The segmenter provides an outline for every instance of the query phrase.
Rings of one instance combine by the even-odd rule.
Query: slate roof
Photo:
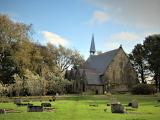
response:
[[[90,56],[85,63],[84,68],[87,69],[91,69],[96,71],[98,75],[99,74],[100,75],[104,73],[114,57],[118,51],[120,49],[117,49],[103,53],[99,55]]]
[[[88,84],[91,85],[103,85],[103,82],[101,81],[99,76],[96,71],[91,70],[87,69],[85,69],[86,78],[88,79],[86,79]]]

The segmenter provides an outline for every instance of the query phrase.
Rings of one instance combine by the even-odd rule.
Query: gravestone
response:
[[[111,104],[111,109],[112,113],[124,113],[125,111],[124,110],[124,106],[123,105],[119,103],[114,103],[116,104]]]
[[[56,96],[59,96],[59,93],[56,93]]]
[[[6,113],[5,109],[0,109],[0,114],[5,114]]]
[[[41,106],[44,107],[51,107],[51,104],[49,103],[41,103]]]
[[[22,100],[20,99],[15,99],[14,102],[14,104],[17,104],[22,103]]]
[[[137,100],[132,100],[131,104],[132,108],[138,108],[138,104]]]
[[[19,103],[15,104],[19,107],[22,106],[32,106],[34,104],[26,103]]]
[[[33,106],[33,104],[29,103],[28,102],[28,106]]]
[[[22,106],[27,106],[29,104],[27,103],[19,103],[15,104],[19,107]]]
[[[43,107],[41,106],[28,106],[27,108],[27,112],[43,112]]]

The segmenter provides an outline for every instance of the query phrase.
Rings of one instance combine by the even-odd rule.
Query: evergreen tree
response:
[[[146,80],[145,80],[149,73],[147,60],[145,58],[145,50],[143,46],[144,45],[138,44],[137,44],[132,51],[130,55],[129,53],[129,57],[134,68],[137,72],[140,80],[144,85],[146,82]]]
[[[160,92],[160,34],[156,34],[158,35],[152,35],[145,38],[144,45],[146,57],[149,64],[150,65],[149,68],[154,74],[154,78],[157,89],[159,89]]]

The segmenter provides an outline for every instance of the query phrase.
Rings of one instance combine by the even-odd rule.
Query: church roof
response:
[[[93,70],[85,69],[86,78],[88,85],[103,85],[103,82],[101,81],[99,76],[97,72]]]
[[[104,73],[107,68],[118,51],[120,49],[117,49],[110,51],[97,55],[90,56],[85,63],[84,68],[87,69],[91,69],[96,71],[99,75]]]

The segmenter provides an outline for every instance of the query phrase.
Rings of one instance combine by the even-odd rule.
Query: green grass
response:
[[[18,107],[14,104],[12,102],[8,103],[0,103],[0,108],[6,108],[15,109],[21,112],[19,113],[9,113],[2,115],[0,115],[0,120],[159,120],[160,118],[160,105],[157,101],[160,97],[159,95],[155,96],[155,95],[143,95],[136,96],[138,95],[120,94],[116,95],[109,96],[103,95],[98,95],[78,96],[74,96],[70,95],[66,96],[61,96],[57,98],[56,102],[51,102],[52,106],[56,109],[54,111],[50,112],[27,112],[27,108],[25,107]],[[127,105],[132,99],[137,99],[139,103],[139,108],[137,109],[132,109],[127,111],[127,113],[123,114],[115,114],[111,113],[110,106],[106,106],[107,102],[108,104],[112,98],[117,98],[123,105]],[[39,105],[42,103],[38,101],[33,101],[35,102],[30,102],[35,105]],[[89,106],[89,104],[98,104],[98,107]],[[107,107],[107,111],[105,113],[104,111]]]

